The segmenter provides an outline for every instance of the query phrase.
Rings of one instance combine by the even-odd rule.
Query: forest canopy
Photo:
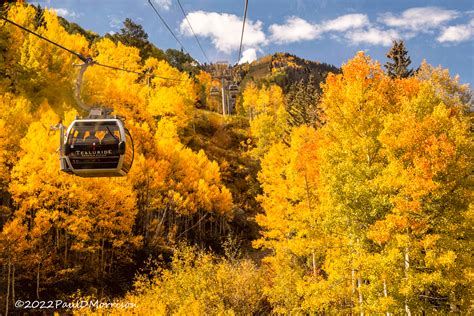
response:
[[[219,104],[209,91],[220,84],[204,69],[190,68],[192,57],[152,48],[142,27],[128,19],[121,34],[101,38],[69,30],[52,10],[40,11],[31,5],[15,4],[4,8],[7,18],[100,63],[121,67],[153,77],[91,65],[85,74],[82,97],[86,104],[106,106],[122,116],[134,140],[135,160],[127,177],[85,179],[60,172],[57,151],[61,135],[50,127],[59,123],[66,126],[83,113],[73,98],[73,86],[78,73],[76,57],[6,22],[0,29],[0,260],[2,266],[0,298],[2,312],[15,312],[15,300],[94,299],[135,303],[137,314],[230,314],[395,314],[473,313],[473,271],[472,244],[474,212],[472,197],[473,144],[472,139],[472,95],[468,85],[463,85],[446,70],[423,62],[417,70],[398,74],[384,71],[380,63],[361,51],[341,67],[318,77],[302,78],[279,64],[281,72],[289,71],[284,80],[246,78],[237,97],[235,113],[221,116]],[[294,62],[294,56],[279,54],[278,63]],[[127,38],[135,29],[139,42]],[[94,314],[94,308],[72,312]],[[123,314],[123,310],[111,309],[110,314]]]

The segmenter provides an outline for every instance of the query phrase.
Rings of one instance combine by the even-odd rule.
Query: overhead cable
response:
[[[46,41],[53,45],[54,45],[70,53],[78,58],[85,63],[93,65],[97,65],[103,67],[130,73],[134,73],[139,75],[143,75],[160,78],[162,79],[176,81],[182,81],[181,79],[173,78],[166,77],[153,74],[146,74],[128,69],[113,66],[100,63],[94,60],[90,57],[86,57],[79,53],[65,47],[37,33],[2,16],[0,16],[0,20],[1,19],[27,32],[36,36],[41,39]]]
[[[247,14],[248,6],[248,0],[245,0],[245,4],[244,13],[242,29],[240,42],[239,53],[237,63],[238,64],[241,59],[241,55],[242,49],[243,38],[245,26]]]
[[[200,42],[192,27],[192,26],[188,18],[186,13],[183,8],[180,2],[180,0],[177,0],[179,6],[190,28],[197,42],[197,43],[206,59],[209,63],[209,64],[211,63],[208,57],[200,43]]]
[[[184,46],[169,26],[164,19],[160,14],[153,4],[151,0],[148,0],[148,2],[162,22],[174,38],[185,52],[189,54],[189,53],[184,47]]]

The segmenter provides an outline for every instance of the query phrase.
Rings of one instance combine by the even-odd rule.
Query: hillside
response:
[[[254,252],[251,246],[251,241],[258,237],[258,226],[255,221],[255,215],[262,211],[255,198],[261,191],[257,178],[259,167],[258,161],[246,153],[245,143],[251,137],[248,120],[238,116],[226,117],[214,112],[203,110],[195,110],[193,122],[183,131],[182,142],[195,151],[204,150],[208,158],[219,163],[222,181],[231,192],[234,200],[233,219],[230,225],[230,229],[237,239],[243,243],[241,251]]]
[[[340,69],[330,64],[307,60],[288,53],[277,53],[262,57],[255,61],[249,64],[244,64],[234,67],[235,78],[237,82],[241,82],[241,86],[245,86],[247,82],[252,81],[259,83],[276,84],[280,86],[286,93],[292,84],[301,81],[307,83],[312,76],[316,87],[319,89],[320,83],[324,81],[328,73],[339,73]]]

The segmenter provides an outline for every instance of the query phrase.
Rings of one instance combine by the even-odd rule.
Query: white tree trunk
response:
[[[359,299],[360,315],[362,316],[364,315],[363,308],[363,295],[361,290],[362,280],[360,276],[358,276],[357,281],[359,297]]]
[[[312,253],[312,258],[313,272],[313,276],[316,276],[316,265],[315,254],[314,249]]]
[[[356,287],[355,274],[355,270],[353,267],[351,270],[351,276],[352,292],[353,297],[355,295]]]
[[[409,250],[407,246],[405,249],[404,261],[405,265],[405,277],[408,281],[408,271],[410,264],[409,254]],[[411,316],[411,311],[408,305],[408,300],[406,296],[405,301],[405,310],[407,315],[410,316]]]
[[[383,280],[384,296],[386,299],[388,296],[387,285],[385,277]],[[387,311],[386,314],[388,316],[392,315]]]

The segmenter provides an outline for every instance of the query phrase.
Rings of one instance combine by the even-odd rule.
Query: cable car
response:
[[[237,94],[239,90],[238,85],[234,84],[230,84],[228,87],[229,92],[232,94]]]
[[[124,125],[123,118],[110,115],[111,109],[92,109],[89,115],[85,118],[76,118],[67,129],[65,134],[64,129],[60,124],[60,169],[61,171],[83,177],[114,177],[125,176],[129,171],[133,163],[134,153],[133,140],[129,132]]]
[[[220,95],[220,91],[218,87],[214,86],[212,87],[211,87],[210,91],[210,95],[212,96],[216,96]]]

